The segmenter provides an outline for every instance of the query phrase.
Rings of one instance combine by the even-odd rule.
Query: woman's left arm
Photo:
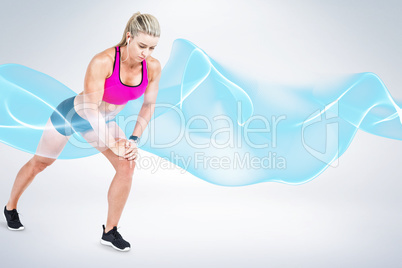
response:
[[[136,124],[132,135],[135,136],[141,137],[142,133],[146,128],[154,112],[159,86],[159,83],[161,75],[161,66],[158,60],[154,58],[154,61],[151,66],[149,66],[152,71],[152,76],[146,90],[144,94],[144,101],[138,116]]]

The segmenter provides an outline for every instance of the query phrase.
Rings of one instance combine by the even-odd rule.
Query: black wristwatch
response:
[[[133,140],[138,146],[138,144],[140,140],[141,139],[137,136],[135,136],[131,135],[129,138],[129,140]]]

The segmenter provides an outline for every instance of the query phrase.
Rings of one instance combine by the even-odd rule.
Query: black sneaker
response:
[[[24,226],[21,223],[19,219],[18,213],[16,209],[10,210],[10,211],[6,209],[6,207],[5,205],[4,212],[4,216],[8,226],[8,229],[11,230],[17,231],[24,230]]]
[[[130,243],[124,240],[118,231],[116,226],[112,228],[109,232],[105,233],[105,225],[102,225],[103,229],[103,232],[101,240],[100,239],[101,244],[111,246],[115,249],[121,251],[129,251],[130,249]]]

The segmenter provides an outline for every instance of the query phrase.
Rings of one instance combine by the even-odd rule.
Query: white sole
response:
[[[7,220],[4,214],[4,213],[3,211],[3,216],[7,225],[7,228],[12,231],[20,231],[24,230],[24,226],[21,227],[17,229],[10,228],[7,223]]]
[[[103,246],[104,245],[110,246],[119,251],[125,252],[130,250],[130,248],[127,248],[123,249],[123,250],[118,248],[114,246],[111,242],[103,240],[102,238],[100,241],[100,242]]]

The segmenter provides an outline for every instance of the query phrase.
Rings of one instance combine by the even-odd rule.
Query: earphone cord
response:
[[[129,42],[129,40],[126,47],[127,55],[126,59],[122,61],[120,57],[121,62],[123,62],[127,60],[129,56],[128,48]]]

